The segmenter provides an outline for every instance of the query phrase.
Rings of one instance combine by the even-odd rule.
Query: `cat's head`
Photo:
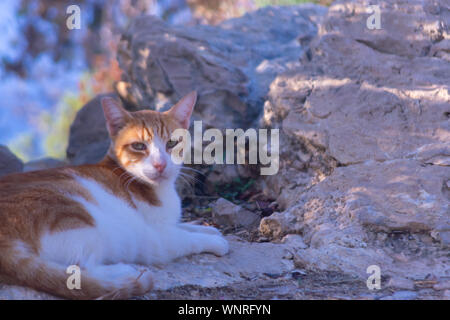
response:
[[[101,102],[105,116],[108,130],[112,142],[110,150],[120,166],[134,176],[154,185],[158,185],[165,182],[175,180],[179,172],[180,167],[171,160],[171,151],[179,141],[172,141],[171,136],[174,130],[181,128],[188,129],[192,112],[198,96],[195,91],[190,93],[183,98],[169,110],[165,112],[160,112],[149,110],[145,110],[134,112],[129,112],[122,108],[119,102],[112,98],[103,98]]]

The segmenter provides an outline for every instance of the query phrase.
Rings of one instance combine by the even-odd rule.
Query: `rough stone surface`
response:
[[[382,30],[367,30],[369,0],[335,1],[322,20],[325,9],[319,6],[269,7],[215,26],[169,27],[156,18],[144,17],[135,20],[124,35],[118,55],[125,76],[116,89],[128,107],[144,106],[159,110],[165,109],[189,91],[198,89],[199,99],[193,118],[203,120],[207,127],[228,128],[257,126],[280,129],[280,171],[277,175],[259,179],[259,186],[271,199],[277,197],[278,211],[260,222],[260,231],[263,236],[281,244],[243,242],[231,238],[231,254],[221,258],[203,254],[181,259],[160,269],[154,267],[159,290],[190,284],[211,287],[235,284],[243,279],[253,279],[263,272],[267,274],[293,272],[299,279],[317,272],[333,272],[358,277],[359,284],[365,287],[367,266],[378,265],[383,276],[390,277],[389,292],[375,295],[377,299],[415,299],[436,294],[448,299],[449,291],[445,285],[450,276],[448,251],[450,246],[450,39],[449,35],[450,5],[447,0],[425,1],[380,1]],[[80,111],[71,129],[68,159],[75,164],[96,162],[103,157],[109,142],[98,97]],[[19,297],[27,294],[5,286],[0,291],[0,297]],[[242,174],[234,166],[227,175],[232,178]],[[433,283],[420,291],[412,283]],[[220,170],[213,170],[215,182],[221,182]],[[392,293],[392,288],[406,290]],[[317,23],[321,26],[316,37]]]
[[[272,83],[261,121],[262,126],[281,129],[280,153],[281,167],[279,174],[265,179],[264,186],[267,194],[278,195],[277,201],[284,211],[262,220],[260,228],[263,233],[276,238],[292,232],[302,234],[309,248],[298,252],[294,260],[299,266],[354,273],[364,277],[367,266],[378,264],[385,274],[404,276],[404,269],[420,280],[429,273],[448,277],[448,259],[450,208],[450,190],[448,184],[450,177],[450,65],[448,58],[449,3],[444,1],[380,1],[382,30],[366,29],[367,9],[371,1],[335,1],[320,26],[318,35],[302,58],[300,67],[295,67],[278,76]],[[269,226],[267,221],[279,221],[281,217],[290,223],[273,223]]]
[[[313,38],[317,31],[317,24],[326,11],[324,7],[313,5],[290,7],[268,7],[247,14],[242,17],[228,20],[216,26],[170,27],[156,17],[146,16],[135,20],[123,36],[118,55],[120,66],[124,70],[123,85],[126,90],[122,97],[138,105],[149,105],[159,110],[166,108],[183,96],[194,89],[198,91],[199,97],[194,113],[194,119],[200,119],[208,126],[219,128],[243,128],[252,125],[260,114],[268,88],[276,74],[287,70],[288,66],[299,64],[298,59],[304,47]]]
[[[388,283],[387,286],[392,288],[410,290],[414,290],[414,282],[408,279],[402,278],[391,278]]]
[[[208,254],[200,254],[182,258],[161,267],[151,267],[151,271],[154,273],[155,285],[155,290],[166,290],[175,287],[186,285],[197,285],[203,287],[216,287],[228,285],[248,279],[256,280],[260,278],[264,278],[266,274],[283,274],[288,273],[294,269],[294,265],[292,260],[283,259],[285,249],[291,248],[289,244],[257,243],[251,243],[240,240],[233,236],[227,237],[230,242],[230,253],[222,257],[218,257]],[[0,300],[5,299],[55,299],[49,295],[25,288],[14,286],[3,285],[0,289]]]
[[[287,212],[276,212],[271,215],[262,219],[259,228],[260,233],[264,236],[277,239],[282,237],[284,235],[293,232],[300,227],[296,223],[296,218]]]
[[[78,112],[75,119],[70,128],[69,143],[66,151],[68,160],[74,165],[91,164],[98,162],[104,157],[108,149],[110,141],[106,126],[106,122],[101,104],[101,99],[104,97],[111,96],[117,98],[117,96],[113,94],[106,94],[104,95],[99,95],[89,102],[81,109]]]
[[[450,300],[450,290],[445,290],[443,295],[443,299],[446,300]]]
[[[20,172],[23,170],[23,162],[12,153],[8,148],[4,146],[0,146],[0,177],[11,173]]]
[[[212,204],[212,215],[213,221],[217,224],[222,226],[241,227],[250,227],[254,226],[258,224],[260,219],[258,215],[250,211],[223,198],[219,198],[216,202]]]
[[[445,280],[447,281],[443,281],[433,286],[433,289],[438,290],[446,290],[450,289],[450,280]]]
[[[262,111],[262,107],[270,84],[276,75],[286,70],[293,65],[299,65],[298,59],[306,46],[317,32],[317,24],[326,12],[326,8],[316,5],[304,5],[292,7],[268,7],[235,19],[228,20],[217,26],[172,27],[152,15],[135,19],[123,36],[117,55],[123,72],[123,80],[116,85],[116,90],[130,111],[148,108],[159,110],[166,110],[183,96],[194,89],[198,91],[199,96],[193,116],[194,120],[202,120],[205,127],[226,128],[245,128],[255,123]],[[72,164],[94,163],[101,160],[108,148],[109,143],[99,96],[92,100],[79,111],[71,128],[67,157]]]
[[[68,161],[73,165],[90,164],[96,163],[104,157],[109,147],[110,141],[106,126],[106,122],[101,104],[101,99],[105,97],[111,97],[120,100],[119,96],[113,92],[99,95],[90,101],[78,111],[75,119],[70,128],[69,143],[66,152]],[[132,106],[126,103],[122,106],[129,111],[135,111],[145,109],[145,107]]]
[[[417,293],[412,291],[398,291],[393,294],[393,295],[381,298],[381,300],[412,300],[416,298],[417,297]]]

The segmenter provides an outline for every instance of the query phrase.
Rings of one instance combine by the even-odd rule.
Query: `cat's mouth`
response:
[[[163,181],[168,179],[168,176],[163,172],[164,173],[154,172],[144,172],[145,177],[151,181],[152,182],[159,183]]]

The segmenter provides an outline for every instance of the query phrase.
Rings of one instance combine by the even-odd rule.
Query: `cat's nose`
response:
[[[160,161],[162,162],[157,162],[153,164],[153,167],[160,173],[162,173],[166,167],[167,165],[168,164],[164,161]]]

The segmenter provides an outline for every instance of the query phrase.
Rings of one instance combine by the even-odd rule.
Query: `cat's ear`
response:
[[[115,99],[110,97],[106,97],[101,99],[101,103],[104,113],[107,125],[108,131],[111,137],[116,136],[119,131],[124,127],[129,116],[129,113],[121,107],[120,103]]]
[[[182,125],[184,129],[188,129],[190,124],[190,118],[192,114],[197,98],[197,91],[192,91],[184,97],[167,112],[176,119]]]

